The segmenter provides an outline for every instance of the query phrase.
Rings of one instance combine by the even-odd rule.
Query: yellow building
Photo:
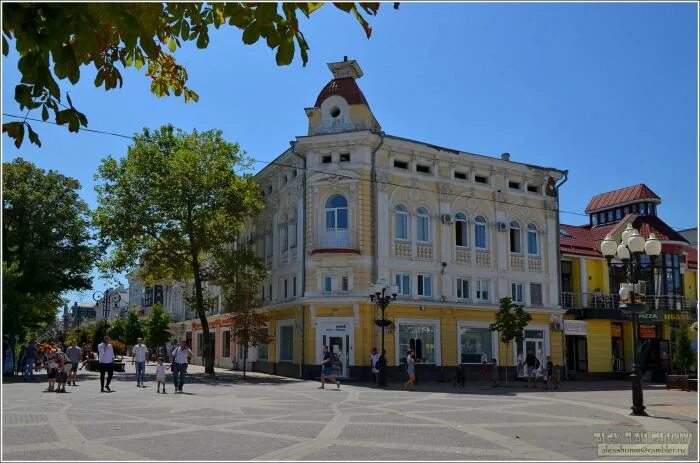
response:
[[[379,281],[396,286],[397,298],[385,312],[391,325],[385,331],[387,358],[396,375],[409,347],[416,350],[422,378],[452,377],[456,365],[465,365],[470,372],[477,372],[483,360],[497,359],[499,365],[520,365],[516,372],[522,376],[524,354],[532,350],[544,365],[549,355],[556,364],[563,362],[564,340],[560,329],[564,313],[559,304],[558,203],[557,183],[566,176],[563,171],[510,160],[508,152],[497,158],[459,151],[384,133],[356,82],[363,74],[356,61],[329,63],[334,78],[322,89],[314,105],[306,110],[309,134],[295,138],[290,147],[257,175],[265,196],[266,210],[247,225],[247,236],[270,267],[270,276],[263,286],[264,311],[269,315],[271,343],[249,353],[254,369],[285,375],[308,377],[318,375],[323,344],[330,347],[339,377],[370,378],[370,349],[381,348],[381,329],[374,324],[382,315],[368,297],[369,287]],[[488,327],[498,308],[498,300],[506,295],[525,305],[533,317],[522,342],[506,347]]]
[[[664,381],[664,372],[669,372],[672,367],[674,329],[681,321],[697,319],[697,250],[682,236],[657,217],[657,209],[662,200],[646,185],[639,184],[610,192],[602,193],[592,198],[586,210],[589,215],[589,224],[581,226],[561,225],[561,303],[568,313],[564,322],[566,366],[570,376],[587,377],[615,377],[631,371],[633,360],[633,327],[631,315],[620,309],[618,293],[621,283],[627,282],[627,276],[622,269],[610,269],[600,250],[600,242],[609,234],[619,242],[623,230],[630,224],[647,239],[652,232],[662,243],[662,254],[653,261],[647,255],[642,255],[641,289],[649,311],[640,315],[638,334],[640,349],[640,366],[650,379]]]

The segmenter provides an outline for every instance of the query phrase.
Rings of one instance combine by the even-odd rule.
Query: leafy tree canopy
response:
[[[88,205],[78,196],[80,185],[78,181],[53,171],[45,171],[19,157],[11,162],[3,163],[3,322],[3,329],[5,333],[23,336],[26,332],[45,327],[54,320],[59,306],[63,304],[60,295],[65,291],[90,289],[92,284],[91,270],[98,253],[91,241]]]
[[[101,237],[111,244],[111,252],[101,265],[107,271],[125,271],[141,263],[140,276],[147,282],[162,280],[184,280],[193,282],[194,296],[191,302],[202,324],[204,340],[209,338],[206,312],[209,306],[205,300],[204,283],[210,281],[215,283],[218,277],[210,263],[212,256],[227,251],[235,241],[244,219],[262,208],[259,186],[250,174],[240,175],[235,172],[249,168],[249,161],[237,145],[224,141],[219,130],[187,133],[165,126],[153,132],[146,130],[136,137],[126,156],[118,161],[111,157],[106,158],[99,167],[96,182],[99,205],[95,213],[95,224],[100,230]],[[208,343],[204,343],[205,371],[213,375],[213,356]]]
[[[128,346],[135,345],[137,340],[139,337],[143,338],[145,331],[145,322],[140,319],[134,308],[126,313],[124,325],[124,338],[121,340]]]
[[[164,311],[163,306],[159,304],[155,304],[150,311],[148,320],[146,323],[145,330],[146,342],[150,350],[157,353],[157,348],[165,346],[171,336],[168,328],[169,320],[169,315]]]
[[[510,297],[505,297],[499,300],[499,310],[496,314],[494,323],[490,324],[490,331],[498,331],[502,342],[509,343],[514,340],[521,342],[523,338],[523,330],[531,320],[532,316],[524,310],[523,305],[513,304]]]
[[[242,41],[249,45],[264,39],[268,47],[275,51],[278,66],[292,63],[297,46],[304,66],[307,62],[309,46],[299,27],[298,15],[308,17],[325,4],[321,2],[259,3],[227,2],[223,3],[179,2],[133,3],[14,3],[3,3],[3,55],[7,55],[12,40],[20,56],[18,66],[22,79],[15,89],[15,99],[22,109],[41,109],[42,120],[47,121],[51,114],[58,125],[67,125],[72,133],[88,125],[87,117],[75,107],[69,95],[62,95],[57,81],[67,79],[74,85],[80,80],[81,66],[92,65],[97,71],[94,85],[109,90],[123,86],[122,68],[144,69],[146,77],[151,78],[151,92],[158,96],[170,95],[183,96],[186,101],[198,101],[198,94],[187,86],[188,73],[184,66],[177,63],[173,54],[184,42],[193,41],[200,50],[208,46],[210,27],[233,26],[243,31]],[[353,14],[370,38],[372,29],[360,11],[376,16],[380,2],[343,3],[332,3],[342,11]],[[30,141],[40,146],[40,139],[25,120],[3,124],[3,128],[19,147],[23,141],[26,127]]]

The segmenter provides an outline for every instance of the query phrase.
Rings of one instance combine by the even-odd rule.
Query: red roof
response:
[[[599,247],[600,242],[604,239],[607,234],[615,235],[626,223],[632,214],[628,214],[620,221],[616,223],[593,227],[589,225],[577,226],[561,224],[560,228],[564,233],[560,233],[560,253],[565,254],[571,254],[595,257],[602,257]],[[688,243],[684,238],[656,216],[637,216],[632,225],[647,239],[652,232],[660,241],[677,241],[681,243]],[[684,251],[688,251],[690,261],[690,250],[697,251],[691,246],[681,246],[677,249],[672,249],[664,244],[664,252],[679,254]],[[697,266],[697,259],[695,254],[694,266]]]
[[[585,210],[586,213],[594,212],[612,207],[617,205],[624,204],[643,199],[661,199],[651,189],[644,184],[638,184],[632,186],[596,195],[591,200]]]
[[[321,91],[316,100],[315,107],[320,107],[322,102],[329,97],[333,95],[337,95],[343,97],[349,105],[358,104],[363,104],[368,105],[364,95],[356,83],[354,78],[350,77],[332,79]]]

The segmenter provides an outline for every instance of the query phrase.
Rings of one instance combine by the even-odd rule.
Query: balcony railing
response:
[[[569,292],[561,292],[561,301],[563,309],[587,309],[591,308],[610,309],[620,309],[620,297],[616,294],[590,293]],[[695,310],[697,306],[697,301],[682,296],[672,295],[636,295],[637,301],[647,304],[650,310]]]
[[[316,237],[312,253],[323,252],[327,249],[327,252],[334,252],[337,250],[348,250],[354,253],[360,253],[356,246],[348,229],[332,228],[321,230]]]

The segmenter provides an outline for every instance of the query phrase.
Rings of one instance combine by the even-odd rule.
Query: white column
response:
[[[585,258],[581,257],[578,259],[579,263],[580,284],[581,302],[583,304],[585,296],[584,293],[588,292],[587,284],[588,278]]]

